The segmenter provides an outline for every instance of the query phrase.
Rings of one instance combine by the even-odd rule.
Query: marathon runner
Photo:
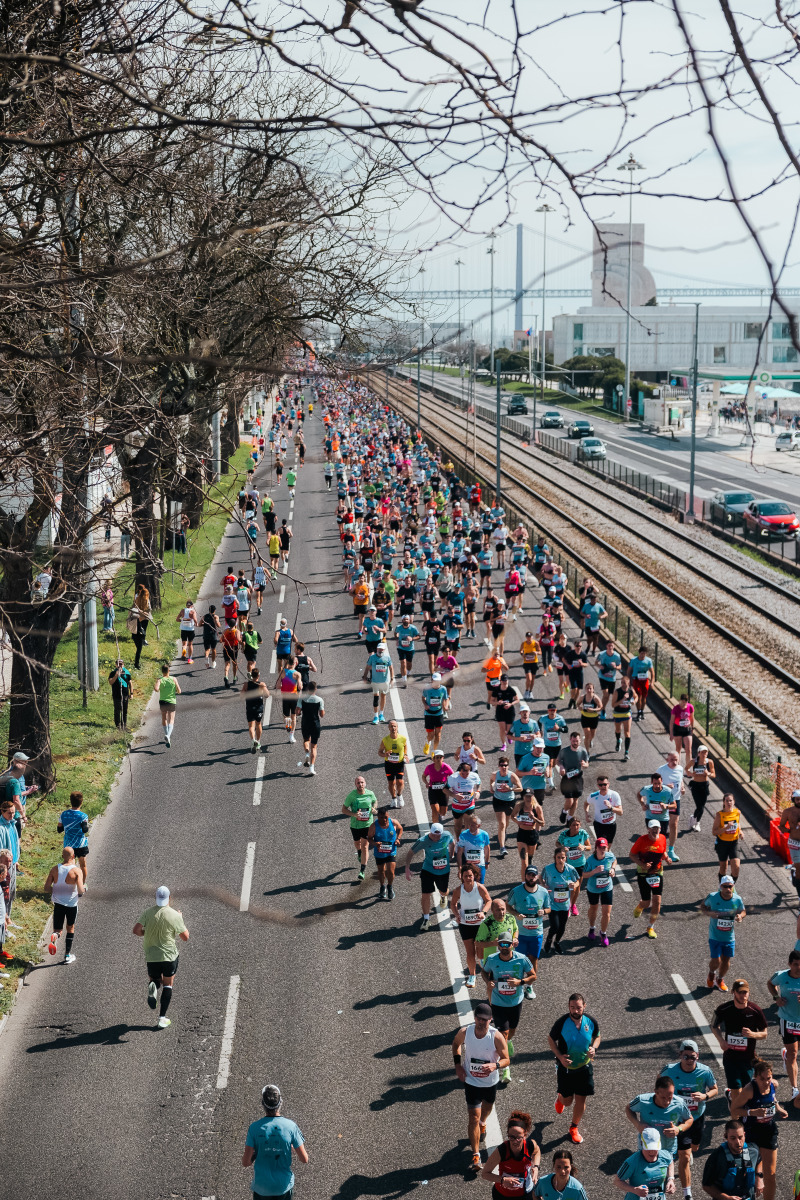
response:
[[[161,677],[154,685],[153,691],[158,692],[162,726],[164,730],[164,739],[167,747],[171,747],[171,737],[174,729],[177,695],[181,694],[181,688],[176,679],[170,675],[170,663],[166,662],[161,665]]]
[[[702,912],[710,917],[709,930],[709,951],[710,959],[706,986],[712,989],[716,987],[724,993],[728,990],[724,977],[735,954],[735,927],[746,917],[746,910],[742,898],[736,893],[734,881],[731,876],[723,876],[720,880],[718,891],[709,894],[699,907]]]
[[[476,965],[475,938],[478,929],[484,921],[490,909],[491,897],[484,885],[478,882],[472,864],[466,863],[460,869],[460,882],[452,892],[450,902],[452,916],[459,926],[467,960],[467,977],[465,986],[470,989],[475,987],[477,969]]]
[[[429,832],[420,836],[408,850],[405,862],[405,877],[409,882],[411,878],[411,862],[418,852],[423,851],[423,860],[420,877],[421,885],[421,905],[422,911],[421,932],[429,930],[431,901],[435,889],[439,894],[439,902],[443,907],[447,907],[451,861],[455,853],[455,845],[453,837],[449,831],[445,831],[440,823],[434,822],[430,827]]]
[[[385,805],[378,808],[377,817],[370,828],[368,836],[374,854],[380,887],[379,892],[379,900],[391,900],[395,899],[394,883],[397,852],[403,833],[403,826],[389,814],[389,807]]]
[[[654,926],[660,912],[663,893],[663,880],[664,862],[667,858],[667,841],[661,830],[661,823],[654,818],[647,822],[647,833],[638,838],[631,847],[630,856],[637,868],[637,881],[640,897],[633,911],[633,917],[638,919],[646,910],[649,917],[646,935],[654,940],[657,936]]]
[[[254,666],[240,691],[245,695],[246,719],[251,740],[251,753],[256,754],[261,750],[261,742],[265,704],[269,691],[267,686],[260,678],[260,672],[258,667]]]
[[[537,978],[538,962],[541,955],[543,940],[543,917],[550,914],[550,893],[539,881],[538,867],[531,862],[525,867],[523,882],[511,890],[508,899],[508,907],[516,918],[519,932],[518,936],[517,949],[528,958],[532,965],[533,979],[525,986],[524,994],[527,999],[536,999],[532,984]]]
[[[301,736],[305,753],[305,758],[299,762],[298,766],[308,768],[309,775],[316,776],[316,764],[318,749],[318,744],[321,732],[321,720],[325,715],[324,701],[317,691],[317,685],[316,681],[311,680],[303,690],[299,702],[301,721]]]
[[[608,929],[613,903],[613,884],[616,871],[616,857],[611,850],[606,837],[597,837],[593,851],[586,859],[581,877],[586,884],[588,905],[589,941],[598,940],[602,947],[609,947]],[[598,937],[596,925],[599,910],[600,914],[600,932]]]
[[[189,933],[180,911],[171,906],[169,887],[162,885],[155,890],[156,905],[145,910],[133,927],[133,935],[143,938],[143,946],[149,981],[146,1003],[154,1010],[158,1004],[158,991],[161,987],[160,1009],[157,1027],[161,1030],[170,1026],[171,1021],[166,1014],[171,1003],[175,978],[179,964],[179,953],[178,942],[189,942]]]
[[[601,1040],[598,1022],[586,1012],[585,998],[579,993],[573,993],[568,999],[568,1012],[554,1023],[548,1035],[548,1043],[557,1061],[557,1094],[554,1106],[556,1113],[560,1115],[568,1108],[572,1108],[569,1136],[573,1143],[580,1144],[584,1140],[578,1129],[584,1114],[587,1098],[594,1095],[594,1081],[593,1064]]]
[[[514,1056],[514,1037],[518,1027],[522,1009],[524,987],[531,985],[536,976],[533,965],[527,956],[514,949],[512,932],[506,931],[498,935],[496,952],[483,960],[482,975],[487,983],[494,1027],[506,1038],[509,1058]],[[501,1070],[500,1082],[511,1082],[510,1065]]]
[[[358,875],[358,881],[364,880],[368,861],[370,831],[373,825],[378,808],[378,802],[374,792],[367,788],[365,779],[361,774],[355,777],[355,788],[346,796],[341,809],[341,814],[350,817],[350,829],[360,867]]]
[[[391,808],[404,807],[405,802],[403,796],[405,765],[409,758],[407,740],[404,735],[400,735],[398,722],[393,719],[388,722],[388,734],[382,738],[378,751],[379,755],[384,761],[384,767],[389,793],[392,799]]]
[[[69,965],[77,960],[72,950],[74,940],[79,898],[85,893],[85,882],[82,870],[76,863],[75,849],[65,845],[62,851],[62,861],[51,868],[45,881],[43,890],[46,896],[52,897],[53,907],[53,928],[48,947],[49,954],[56,955],[57,945],[66,924],[64,962]],[[6,914],[4,910],[3,915],[4,926]]]
[[[510,1061],[506,1038],[492,1026],[492,1009],[488,1003],[481,1002],[475,1007],[473,1024],[459,1028],[451,1045],[457,1077],[463,1083],[468,1111],[468,1137],[472,1158],[471,1166],[475,1172],[481,1170],[480,1142],[485,1138],[486,1124],[494,1106],[501,1070],[508,1068]]]
[[[685,1197],[691,1197],[691,1170],[694,1157],[699,1151],[702,1140],[707,1103],[718,1095],[718,1089],[713,1072],[709,1067],[700,1062],[698,1044],[692,1039],[684,1039],[680,1045],[680,1057],[676,1062],[665,1064],[659,1076],[669,1078],[673,1081],[677,1095],[685,1101],[693,1119],[692,1127],[678,1136],[678,1172]]]
[[[800,1094],[798,1087],[798,1044],[800,1044],[800,951],[795,949],[790,952],[788,960],[788,968],[774,973],[766,985],[774,1000],[779,1012],[779,1029],[783,1045],[782,1056],[792,1090],[792,1101]]]

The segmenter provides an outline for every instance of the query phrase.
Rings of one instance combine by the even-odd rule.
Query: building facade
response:
[[[749,373],[755,365],[760,372],[789,376],[800,371],[798,351],[792,344],[789,323],[782,314],[770,316],[767,307],[723,306],[701,305],[699,320],[698,356],[700,370],[720,375]],[[694,352],[695,306],[670,305],[632,307],[631,334],[631,371],[638,377],[651,382],[664,382],[671,372],[684,372],[692,366]],[[553,317],[554,359],[557,365],[577,355],[613,356],[625,361],[626,317],[624,310],[593,306],[579,309],[575,314],[561,314]]]

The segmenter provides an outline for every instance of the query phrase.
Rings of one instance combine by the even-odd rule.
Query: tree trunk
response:
[[[208,421],[203,417],[196,415],[191,420],[185,443],[187,455],[187,468],[184,478],[184,487],[183,491],[184,509],[189,518],[191,529],[198,529],[201,523],[205,496],[206,472],[205,467],[210,457],[210,433]]]
[[[74,608],[73,603],[57,600],[49,603],[6,602],[4,606],[8,616],[13,650],[8,745],[9,755],[22,750],[32,759],[30,767],[42,790],[50,791],[55,781],[50,736],[50,716],[49,712],[51,669],[58,646]]]
[[[161,582],[164,566],[158,552],[159,523],[154,513],[155,493],[155,481],[158,471],[161,440],[157,434],[150,434],[134,458],[124,463],[123,470],[130,487],[132,527],[136,554],[136,585],[148,587],[152,609],[159,609],[161,601]]]
[[[240,445],[239,426],[240,406],[239,402],[233,399],[229,399],[227,405],[227,420],[221,430],[221,470],[223,475],[230,472],[230,459]]]

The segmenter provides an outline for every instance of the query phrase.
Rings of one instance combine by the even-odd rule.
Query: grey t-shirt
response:
[[[556,761],[558,766],[563,766],[565,770],[565,778],[573,778],[579,773],[583,771],[584,766],[589,762],[589,755],[586,749],[582,746],[578,750],[574,750],[569,746],[563,746],[560,751]]]

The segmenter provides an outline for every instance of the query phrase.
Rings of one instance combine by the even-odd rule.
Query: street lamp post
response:
[[[422,265],[419,272],[422,276],[422,293],[421,312],[420,333],[417,360],[417,426],[418,432],[421,428],[421,402],[420,398],[421,382],[421,355],[424,342],[424,282],[425,269]]]
[[[545,377],[545,341],[546,319],[546,274],[547,270],[546,253],[547,244],[546,239],[546,232],[547,214],[556,210],[545,202],[535,211],[543,213],[542,279],[542,315],[541,338],[541,399],[544,407]],[[535,429],[536,403],[534,390],[534,431]]]
[[[493,233],[489,235],[491,244],[487,252],[490,257],[490,354],[489,358],[490,364],[490,379],[494,369],[494,257],[495,253],[494,244],[494,240],[497,234]]]
[[[455,263],[457,270],[458,302],[458,322],[457,351],[461,384],[461,399],[463,407],[464,395],[464,368],[462,360],[462,317],[461,294],[461,268],[464,264],[462,260],[458,258]]]
[[[699,368],[698,362],[699,322],[699,312],[700,304],[696,303],[694,339],[693,373],[691,419],[690,479],[689,484],[689,521],[694,522],[695,463],[696,451],[696,429],[698,374]]]
[[[632,211],[633,173],[644,168],[635,158],[631,152],[628,160],[619,166],[618,170],[627,171],[629,176],[629,205],[628,238],[627,283],[626,329],[625,377],[622,418],[627,421],[628,415],[628,404],[630,397],[630,379],[631,304],[632,282]]]

